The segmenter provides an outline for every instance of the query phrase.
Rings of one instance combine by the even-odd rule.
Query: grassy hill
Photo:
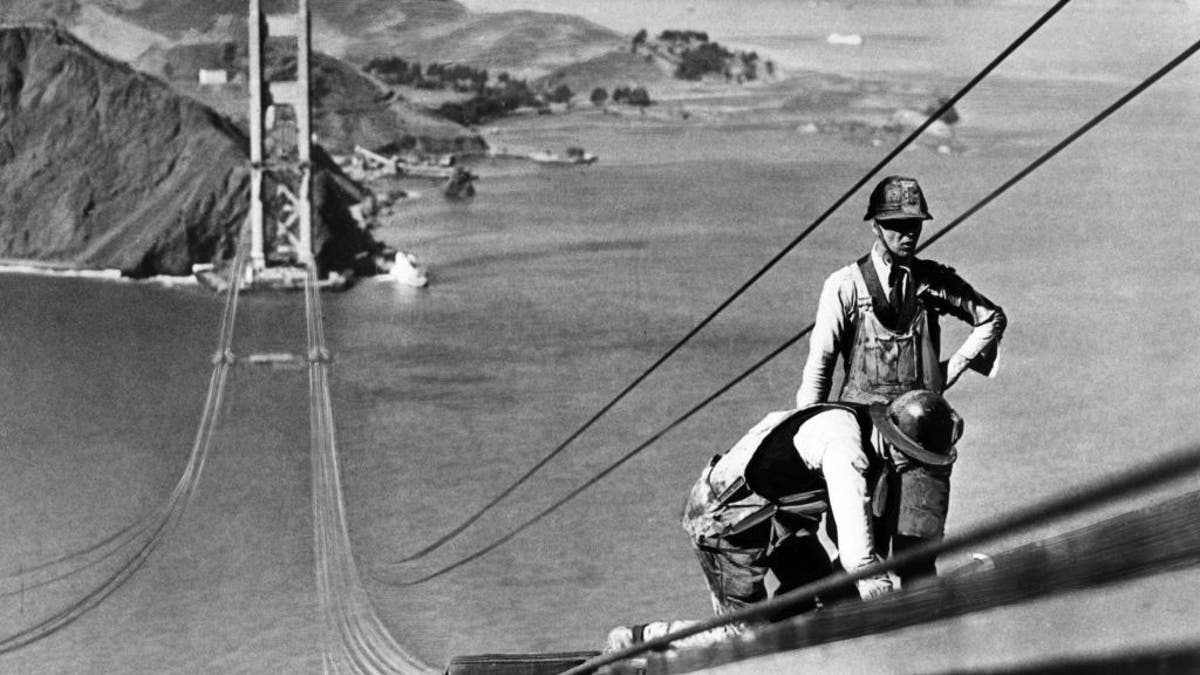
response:
[[[467,14],[454,21],[432,23],[408,22],[369,35],[346,51],[346,56],[357,63],[379,56],[396,56],[428,62],[432,61],[462,63],[495,70],[506,70],[518,77],[537,77],[569,64],[586,60],[623,47],[628,40],[621,34],[575,16],[522,11],[493,14]]]
[[[9,21],[26,21],[50,18],[70,24],[80,19],[84,9],[92,8],[158,33],[178,37],[185,34],[196,35],[226,30],[232,16],[242,24],[248,8],[248,0],[70,0],[0,0],[0,15]],[[314,2],[310,5],[315,21],[345,33],[352,33],[411,20],[420,21],[439,21],[459,16],[466,12],[462,5],[452,0],[347,0],[342,2]],[[262,0],[262,8],[269,13],[279,13],[294,10],[296,0]]]
[[[625,50],[604,53],[594,58],[561,67],[538,82],[550,89],[564,84],[577,94],[581,102],[586,100],[590,90],[601,86],[610,92],[619,87],[638,86],[648,87],[665,83],[673,79],[670,73],[672,66],[645,54],[635,54]]]
[[[625,36],[575,16],[534,12],[508,12],[496,14],[472,14],[454,0],[348,0],[312,3],[314,47],[335,57],[347,57],[360,64],[376,56],[399,56],[424,61],[455,62],[513,71],[522,76],[539,76],[571,62],[588,59],[625,42]],[[102,51],[126,61],[154,45],[167,47],[179,44],[244,40],[247,0],[0,0],[0,20],[15,22],[53,19],[80,35],[102,34],[109,38],[99,43]],[[277,12],[295,6],[285,0],[263,0],[264,11]]]
[[[419,145],[431,152],[478,151],[486,147],[478,135],[396,97],[352,64],[316,51],[312,56],[314,130],[321,144],[333,152],[347,153],[356,145],[375,147],[392,144],[403,146]],[[138,68],[167,80],[177,89],[237,121],[244,126],[247,113],[246,54],[233,41],[182,44],[167,48],[155,47],[142,54],[134,64]],[[294,79],[295,59],[287,53],[272,49],[268,51],[267,76],[273,79]],[[197,74],[200,68],[222,69],[235,74],[233,83],[220,86],[201,86],[197,84]]]
[[[472,14],[454,0],[349,0],[312,3],[315,56],[315,127],[320,138],[331,149],[344,151],[355,144],[371,146],[419,141],[433,151],[481,149],[482,140],[462,128],[423,112],[422,108],[391,95],[357,68],[375,57],[396,56],[428,63],[463,63],[524,78],[540,77],[564,66],[600,56],[626,45],[626,37],[577,17],[535,12]],[[200,88],[195,82],[199,68],[225,68],[236,82],[238,73],[245,73],[246,0],[9,0],[0,0],[0,18],[9,22],[53,19],[115,59],[132,62],[140,69],[167,80],[178,89],[236,120],[245,117],[245,85]],[[279,12],[294,5],[283,0],[263,0],[264,11]]]

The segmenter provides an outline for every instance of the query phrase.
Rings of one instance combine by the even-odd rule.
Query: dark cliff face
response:
[[[191,264],[229,257],[247,212],[249,187],[248,140],[232,123],[196,102],[178,95],[161,82],[101,55],[64,31],[47,27],[0,28],[0,257],[73,264],[89,268],[116,268],[131,276],[190,273]],[[314,240],[323,269],[351,267],[355,256],[375,245],[350,217],[348,207],[364,196],[360,188],[342,174],[324,153],[316,153]]]

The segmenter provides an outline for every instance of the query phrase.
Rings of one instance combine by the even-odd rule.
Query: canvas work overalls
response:
[[[891,304],[869,256],[857,265],[855,277],[858,298],[854,320],[854,337],[847,360],[847,370],[840,396],[840,401],[857,404],[888,403],[901,394],[917,389],[926,389],[941,393],[945,386],[939,358],[939,328],[936,317],[917,299],[917,281],[910,270],[898,308]],[[925,467],[897,455],[883,442],[878,451],[894,460],[875,493],[877,502],[872,506],[877,516],[876,543],[881,553],[887,554],[890,543],[893,554],[906,546],[942,538],[947,514],[950,485],[950,467]],[[910,577],[932,574],[935,568],[931,564],[908,572]]]
[[[917,389],[927,389],[941,393],[945,386],[938,355],[939,330],[937,321],[917,298],[916,281],[910,272],[899,307],[892,307],[869,256],[855,268],[855,281],[858,297],[854,319],[854,339],[850,347],[845,380],[839,397],[841,401],[864,404],[889,402],[901,394]]]

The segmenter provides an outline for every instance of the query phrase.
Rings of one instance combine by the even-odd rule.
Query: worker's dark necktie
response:
[[[906,291],[907,283],[908,270],[904,267],[898,264],[892,264],[889,274],[889,303],[893,311],[895,316],[899,316],[903,313],[904,295]]]

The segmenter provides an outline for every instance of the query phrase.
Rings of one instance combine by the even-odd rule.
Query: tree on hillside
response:
[[[706,42],[697,47],[688,49],[683,52],[681,60],[676,69],[675,76],[680,79],[691,80],[699,80],[707,73],[723,73],[727,71],[728,62],[734,55],[716,42]]]
[[[758,55],[752,51],[748,53],[741,52],[740,57],[742,68],[742,77],[746,80],[757,80],[757,75]]]
[[[955,108],[952,106],[941,115],[939,119],[949,125],[954,125],[960,120],[960,116]],[[933,114],[950,100],[948,97],[939,97],[936,102],[929,105],[925,108],[924,113],[928,116]]]
[[[560,84],[552,91],[546,95],[546,100],[551,103],[568,103],[574,94],[566,84]]]
[[[693,41],[701,43],[705,43],[709,41],[709,37],[707,33],[702,31],[684,30],[665,30],[660,33],[659,40],[666,42],[676,42],[689,44]]]
[[[604,105],[608,98],[608,93],[606,89],[602,87],[596,87],[591,93],[590,100],[596,108]]]
[[[620,87],[614,90],[612,96],[612,100],[616,103],[622,103],[644,107],[651,105],[651,100],[647,90],[640,86],[635,88],[625,87]]]
[[[643,27],[633,38],[631,51],[636,54],[639,46],[645,43],[648,37],[647,31]]]
[[[438,107],[435,112],[443,117],[464,125],[474,125],[507,115],[522,107],[542,109],[544,105],[524,80],[514,79],[502,72],[498,78],[501,83],[498,87],[484,87],[482,91],[468,100],[461,102],[447,102]]]

